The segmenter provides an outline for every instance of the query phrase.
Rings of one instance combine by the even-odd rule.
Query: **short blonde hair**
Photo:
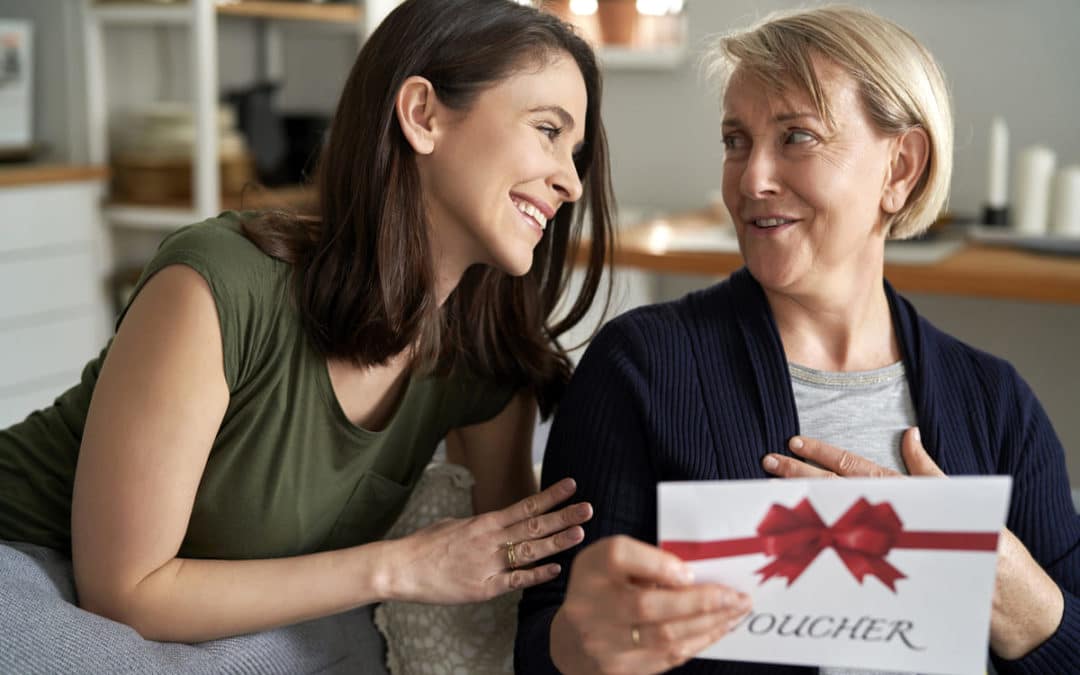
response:
[[[889,239],[905,239],[923,233],[943,211],[949,194],[953,157],[953,127],[951,107],[943,73],[931,54],[909,32],[894,23],[868,11],[844,6],[830,6],[770,14],[754,27],[721,36],[706,54],[705,66],[723,88],[736,69],[782,91],[793,85],[808,94],[825,123],[835,127],[830,102],[826,99],[813,66],[813,56],[821,56],[837,64],[856,80],[868,117],[879,131],[892,136],[920,126],[928,134],[931,146],[927,167],[903,207],[887,222]]]

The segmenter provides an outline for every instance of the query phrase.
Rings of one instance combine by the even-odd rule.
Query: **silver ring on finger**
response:
[[[634,647],[637,648],[641,646],[641,637],[639,628],[636,626],[631,626],[630,633],[631,641]]]
[[[511,570],[517,569],[517,557],[515,548],[516,544],[512,541],[507,541],[505,546],[507,566]]]

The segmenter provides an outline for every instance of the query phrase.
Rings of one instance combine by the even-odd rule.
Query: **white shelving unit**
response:
[[[159,227],[175,227],[214,215],[220,208],[217,127],[215,123],[217,95],[217,41],[216,8],[213,0],[191,0],[188,5],[169,6],[155,6],[144,4],[119,4],[97,5],[91,0],[83,0],[86,50],[86,74],[88,97],[88,133],[91,161],[107,165],[109,132],[105,58],[105,32],[111,26],[145,26],[180,25],[189,28],[192,103],[196,132],[192,170],[193,201],[192,209],[158,208],[150,206],[130,207],[106,207],[104,216],[112,225],[137,225],[140,218]]]
[[[160,230],[170,230],[215,215],[221,211],[219,145],[216,111],[219,96],[218,73],[218,20],[255,20],[263,22],[270,51],[267,61],[280,64],[280,36],[276,30],[276,23],[287,21],[312,22],[355,32],[359,43],[397,5],[399,0],[366,0],[362,6],[341,4],[325,5],[294,2],[242,2],[215,0],[188,0],[186,4],[156,5],[137,2],[97,4],[92,0],[81,0],[86,49],[87,117],[90,162],[108,165],[109,114],[107,98],[106,35],[111,26],[182,26],[188,29],[191,103],[196,132],[192,168],[192,207],[117,204],[109,203],[103,209],[105,219],[115,227]]]
[[[216,111],[219,94],[218,69],[218,21],[258,21],[266,43],[266,71],[275,76],[280,75],[282,43],[280,28],[285,22],[318,24],[325,29],[354,32],[359,44],[401,0],[361,0],[361,5],[249,0],[190,0],[182,4],[153,4],[142,2],[96,4],[95,0],[80,0],[86,50],[87,114],[88,159],[91,163],[108,165],[109,114],[106,59],[107,35],[110,28],[178,26],[187,29],[191,102],[196,132],[192,170],[192,201],[190,206],[107,203],[102,210],[106,222],[118,228],[166,231],[216,215],[221,211],[219,145]],[[598,51],[603,68],[610,70],[659,71],[675,69],[686,60],[685,44],[647,49],[602,46]]]

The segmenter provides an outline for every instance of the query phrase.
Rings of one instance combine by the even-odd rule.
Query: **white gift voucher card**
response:
[[[1006,517],[1011,481],[1009,477],[987,477],[669,482],[658,485],[658,545],[689,562],[698,581],[721,583],[749,594],[753,609],[730,633],[700,654],[699,658],[944,674],[985,673],[991,608],[999,535]]]

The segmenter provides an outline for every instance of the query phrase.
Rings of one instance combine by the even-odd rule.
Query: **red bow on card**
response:
[[[758,570],[763,582],[774,576],[786,577],[790,586],[823,549],[833,547],[845,565],[861,583],[867,573],[876,576],[895,593],[895,581],[906,576],[883,559],[891,550],[903,525],[888,502],[872,506],[861,497],[833,526],[826,526],[808,500],[804,499],[793,509],[774,504],[758,526],[757,531],[763,538],[764,552],[777,558]]]
[[[757,527],[758,537],[704,542],[680,541],[663,541],[660,546],[686,560],[697,560],[763,553],[775,558],[756,572],[762,575],[761,584],[773,577],[787,578],[789,587],[825,548],[833,548],[849,570],[861,583],[866,575],[876,576],[895,593],[895,582],[907,576],[883,559],[894,548],[977,551],[996,551],[998,532],[904,532],[901,520],[888,502],[872,505],[864,498],[860,498],[831,526],[827,526],[806,498],[793,508],[773,504]]]

